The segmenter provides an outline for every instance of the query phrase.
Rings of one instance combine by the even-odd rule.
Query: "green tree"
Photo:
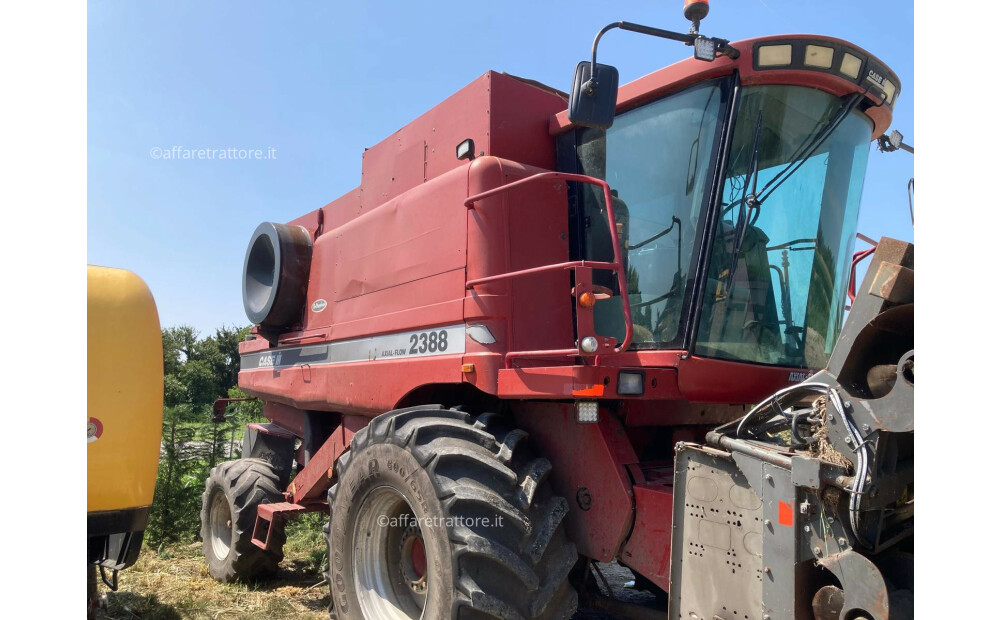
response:
[[[211,405],[218,397],[246,397],[237,386],[239,367],[239,343],[249,335],[250,328],[224,327],[217,329],[213,335],[204,338],[192,327],[183,325],[162,329],[164,361],[164,409],[161,457],[150,525],[147,530],[151,543],[189,539],[198,534],[201,497],[209,470],[222,460],[239,456],[243,429],[248,421],[260,419],[260,402],[238,403],[224,424],[212,422]]]

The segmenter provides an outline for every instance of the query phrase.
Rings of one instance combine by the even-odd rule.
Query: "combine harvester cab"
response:
[[[137,559],[152,505],[159,459],[163,401],[163,363],[161,334],[156,306],[147,286],[138,276],[126,270],[94,266],[87,266],[87,365],[88,399],[87,470],[88,614],[97,606],[97,570],[108,588],[117,589],[118,571],[133,565]]]
[[[327,205],[287,223],[262,223],[252,236],[245,258],[243,298],[256,335],[241,345],[240,387],[262,401],[267,423],[249,425],[242,459],[217,466],[206,483],[201,528],[210,572],[220,580],[259,577],[278,567],[287,519],[308,511],[327,511],[331,618],[564,618],[582,601],[618,614],[643,613],[593,595],[595,563],[617,560],[636,572],[638,585],[666,599],[663,613],[674,619],[903,618],[912,604],[912,321],[912,246],[883,239],[845,328],[844,315],[861,192],[871,142],[886,132],[900,88],[898,78],[878,59],[853,44],[823,36],[788,35],[731,43],[697,33],[708,3],[689,0],[684,11],[695,27],[683,34],[618,21],[599,32],[590,59],[578,65],[570,95],[521,78],[489,72],[363,154],[361,186]],[[685,42],[696,55],[618,88],[617,69],[596,62],[599,39],[615,28]]]

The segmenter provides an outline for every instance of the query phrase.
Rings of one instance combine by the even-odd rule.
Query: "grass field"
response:
[[[281,563],[279,573],[269,580],[254,584],[222,584],[211,578],[203,556],[201,542],[174,545],[153,549],[144,547],[136,564],[120,574],[118,592],[109,592],[101,585],[101,592],[107,592],[107,609],[98,612],[97,619],[136,620],[210,619],[215,620],[272,620],[297,618],[310,619],[328,618],[329,592],[322,572],[325,559],[325,545],[322,539],[320,520],[326,515],[316,514],[300,518],[289,529],[289,540],[285,547],[285,560]]]
[[[182,619],[241,620],[328,619],[329,592],[322,570],[327,556],[321,530],[324,513],[303,516],[290,524],[288,541],[284,547],[285,558],[278,573],[266,581],[250,584],[221,584],[210,577],[202,552],[202,542],[175,544],[155,549],[144,547],[136,564],[119,574],[119,591],[110,593],[102,584],[99,592],[107,594],[107,609],[98,610],[98,620],[173,620]],[[632,574],[618,564],[602,565],[618,598],[641,603],[651,598],[649,594],[623,588],[624,581],[632,579]],[[582,609],[573,618],[597,620],[611,617],[603,613]]]
[[[168,620],[182,618],[224,620],[240,619],[329,618],[327,607],[329,600],[328,590],[321,571],[311,566],[308,554],[287,554],[275,579],[259,584],[220,584],[209,576],[199,543],[166,548],[160,551],[144,549],[137,563],[120,575],[119,592],[108,592],[107,609],[99,612],[96,618]]]

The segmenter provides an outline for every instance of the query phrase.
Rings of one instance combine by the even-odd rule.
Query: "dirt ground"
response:
[[[107,593],[107,609],[98,612],[97,619],[132,620],[168,620],[183,619],[240,620],[327,619],[328,588],[322,576],[322,554],[286,549],[286,557],[277,576],[268,581],[256,584],[220,584],[210,577],[203,559],[200,542],[157,550],[144,548],[137,563],[119,575],[119,592],[109,592],[101,585],[101,593]],[[616,564],[601,564],[601,568],[617,598],[637,603],[648,603],[653,597],[647,593],[626,588],[625,584],[633,579],[631,572]],[[574,616],[574,620],[601,620],[613,617],[593,610],[582,609]]]

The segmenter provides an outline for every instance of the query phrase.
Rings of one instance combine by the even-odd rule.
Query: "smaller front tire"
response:
[[[267,461],[246,458],[223,463],[213,468],[206,482],[201,515],[201,533],[204,554],[212,577],[223,582],[238,580],[255,580],[275,572],[283,557],[282,547],[286,539],[283,526],[279,524],[271,536],[271,549],[264,550],[251,543],[259,504],[283,502],[283,496],[279,488],[279,476]]]

